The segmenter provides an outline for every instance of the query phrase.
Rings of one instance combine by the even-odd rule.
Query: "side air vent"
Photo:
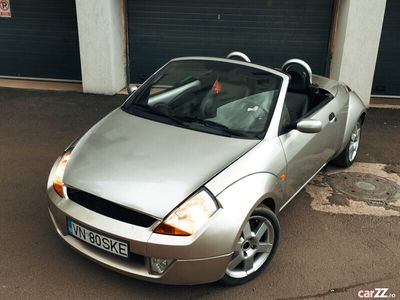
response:
[[[86,208],[95,212],[114,219],[124,222],[143,227],[149,227],[156,222],[155,218],[149,216],[127,208],[114,203],[110,201],[96,196],[83,191],[78,190],[68,186],[67,190],[68,198],[72,201]]]

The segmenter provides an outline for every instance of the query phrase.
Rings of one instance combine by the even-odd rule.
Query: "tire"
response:
[[[223,284],[230,285],[239,285],[247,282],[258,276],[267,266],[272,259],[276,251],[278,245],[280,230],[279,222],[275,214],[267,207],[262,205],[256,208],[252,213],[248,220],[246,220],[244,227],[238,241],[236,243],[236,248],[226,269],[224,277],[220,280]]]
[[[343,167],[350,167],[353,163],[355,160],[358,153],[361,137],[361,120],[358,120],[352,131],[350,140],[343,151],[332,161],[336,166]]]

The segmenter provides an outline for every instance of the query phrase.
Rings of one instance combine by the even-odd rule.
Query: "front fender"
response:
[[[277,211],[283,201],[283,186],[281,181],[275,175],[268,173],[256,173],[247,176],[238,181],[227,188],[216,197],[229,217],[230,221],[228,220],[230,230],[225,232],[226,238],[232,242],[230,250],[234,252],[234,244],[241,234],[245,222],[251,214],[253,210],[265,201],[273,201]]]
[[[247,176],[235,182],[221,192],[216,197],[221,207],[211,218],[204,228],[192,236],[175,236],[153,233],[147,243],[147,256],[184,259],[197,259],[209,257],[213,257],[230,254],[234,251],[234,245],[241,232],[244,223],[250,215],[253,210],[264,200],[268,199],[281,200],[283,193],[283,189],[277,177],[268,173],[256,173]]]

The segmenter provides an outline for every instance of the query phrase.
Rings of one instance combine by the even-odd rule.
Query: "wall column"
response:
[[[330,73],[330,77],[345,83],[358,94],[367,106],[369,103],[380,39],[382,29],[385,10],[386,0],[338,0],[337,24],[333,39],[333,53]]]
[[[127,61],[126,56],[125,26],[124,0],[76,0],[76,5],[78,24],[79,41],[81,64],[83,92],[87,93],[106,94],[113,95],[125,87],[127,82],[126,65]]]

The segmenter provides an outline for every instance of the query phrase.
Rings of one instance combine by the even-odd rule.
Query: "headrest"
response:
[[[287,73],[291,76],[289,83],[288,89],[289,91],[298,92],[306,92],[309,84],[307,74],[304,72],[299,71],[295,70],[291,70]]]
[[[282,71],[290,75],[292,79],[289,81],[289,85],[288,90],[296,92],[308,92],[309,87],[312,86],[312,71],[310,66],[303,60],[294,58],[287,61],[282,65]]]

